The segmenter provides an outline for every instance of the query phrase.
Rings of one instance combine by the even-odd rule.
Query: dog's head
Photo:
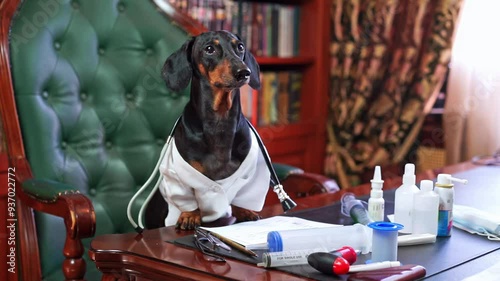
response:
[[[254,89],[260,89],[259,66],[251,53],[246,50],[245,46],[237,36],[227,31],[213,31],[204,33],[190,39],[178,50],[171,55],[166,61],[162,70],[162,76],[170,90],[177,92],[187,87],[193,75],[202,79],[206,79],[213,88],[227,91],[231,91],[240,87],[247,83]]]

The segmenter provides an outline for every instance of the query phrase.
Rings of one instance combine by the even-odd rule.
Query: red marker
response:
[[[308,256],[308,262],[312,267],[321,272],[330,275],[339,275],[348,273],[351,264],[355,262],[357,257],[356,253],[353,248],[347,246],[333,252],[327,253],[317,252],[319,253],[313,253]]]

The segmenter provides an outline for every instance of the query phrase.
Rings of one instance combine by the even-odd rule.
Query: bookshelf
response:
[[[330,0],[180,0],[170,0],[169,2],[180,16],[176,16],[179,20],[186,21],[186,17],[195,21],[193,25],[204,26],[200,32],[218,27],[235,32],[240,35],[250,33],[259,38],[242,38],[255,56],[261,68],[261,72],[301,72],[301,85],[298,100],[300,104],[298,116],[298,120],[282,122],[267,122],[263,125],[256,121],[257,129],[263,140],[274,162],[284,163],[299,167],[309,172],[323,173],[324,160],[326,144],[326,121],[328,108],[329,60],[330,24],[329,20],[330,6]],[[279,26],[293,25],[292,29],[288,27],[287,31],[279,32],[286,34],[276,38],[298,38],[298,42],[279,44],[286,49],[282,52],[272,51],[266,44],[262,44],[261,40],[270,29],[256,29],[254,19],[252,23],[254,31],[248,30],[241,32],[242,25],[243,15],[255,18],[250,11],[264,11],[260,18],[266,18],[266,7],[291,7],[290,11],[279,14],[284,20]],[[222,14],[226,20],[229,16],[232,20],[240,21],[240,26],[221,21]],[[210,24],[210,19],[218,21],[214,24]],[[280,20],[273,20],[274,25]],[[287,46],[293,43],[293,47]],[[246,9],[242,12],[242,7]],[[198,33],[189,31],[194,34]]]

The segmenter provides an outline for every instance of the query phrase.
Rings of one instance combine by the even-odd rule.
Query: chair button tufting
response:
[[[100,47],[98,50],[99,55],[104,55],[105,53],[105,52],[104,48]]]
[[[158,146],[163,146],[165,143],[166,142],[162,139],[157,139],[156,141]]]
[[[83,91],[80,95],[80,99],[83,101],[87,100],[88,97],[86,93],[84,92]]]
[[[42,97],[43,99],[47,99],[49,97],[49,93],[47,91],[43,91],[42,93]]]
[[[56,50],[60,50],[61,48],[61,43],[57,41],[54,42],[54,47]]]
[[[120,2],[119,2],[117,6],[117,8],[119,12],[123,12],[125,11],[125,7],[124,3]]]
[[[77,10],[78,9],[80,8],[80,3],[77,1],[72,1],[71,4],[72,7]]]
[[[67,147],[67,143],[63,141],[62,143],[61,141],[61,147],[64,151]]]
[[[97,193],[95,188],[90,188],[89,190],[89,194],[93,196],[95,196]]]
[[[151,56],[153,54],[153,50],[151,48],[147,48],[146,51],[146,55]]]
[[[112,147],[112,143],[109,141],[105,143],[105,145],[107,149],[111,149]]]
[[[128,101],[133,101],[134,99],[134,95],[131,93],[126,93],[126,95],[125,96]]]

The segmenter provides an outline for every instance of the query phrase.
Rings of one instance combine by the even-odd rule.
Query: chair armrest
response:
[[[293,199],[323,193],[334,193],[340,190],[340,189],[335,180],[329,178],[319,174],[305,172],[301,169],[293,166],[279,163],[273,163],[276,173],[288,195]],[[265,205],[277,204],[279,201],[277,197],[274,193],[271,187],[266,197]]]
[[[96,222],[94,209],[92,203],[89,198],[82,194],[77,190],[70,186],[56,181],[41,179],[28,179],[22,182],[22,187],[21,198],[27,205],[35,210],[57,216],[63,218],[66,225],[67,234],[73,239],[80,238],[86,238],[94,236]]]
[[[305,172],[301,169],[300,168],[285,164],[277,163],[273,163],[273,166],[277,175],[279,180],[281,181],[285,179],[287,177],[292,174],[301,174]]]
[[[48,203],[52,203],[56,201],[61,195],[72,194],[77,194],[80,192],[78,190],[66,184],[51,180],[45,179],[38,179],[32,178],[26,180],[22,182],[22,187],[24,192],[28,195],[38,200],[43,201]]]
[[[12,173],[17,182],[16,196],[22,203],[22,205],[27,206],[37,211],[63,218],[66,230],[66,238],[63,253],[65,257],[62,268],[66,280],[79,280],[84,278],[86,265],[83,259],[84,249],[81,239],[91,237],[95,235],[96,225],[96,220],[94,208],[90,199],[71,186],[55,181],[32,178],[29,165],[25,159],[17,159],[12,162],[14,168]],[[31,244],[24,246],[29,249],[38,247],[36,240],[31,239]],[[28,235],[37,236],[33,227]]]
[[[313,173],[304,172],[302,173],[294,173],[287,176],[282,182],[285,189],[291,198],[297,198],[304,197],[316,194],[325,193],[334,193],[339,191],[340,189],[335,180],[329,178],[322,175]]]

